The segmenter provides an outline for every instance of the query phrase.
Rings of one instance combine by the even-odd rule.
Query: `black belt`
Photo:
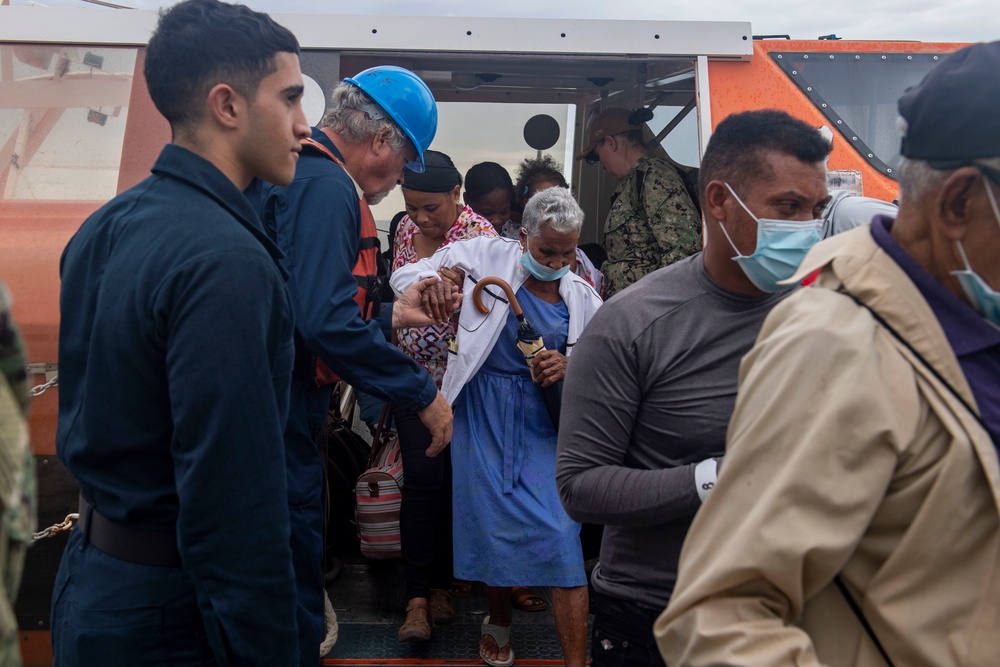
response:
[[[79,511],[78,528],[97,549],[110,556],[131,563],[150,566],[169,567],[180,567],[182,563],[176,542],[176,532],[150,530],[122,525],[103,516],[81,495],[79,499]]]

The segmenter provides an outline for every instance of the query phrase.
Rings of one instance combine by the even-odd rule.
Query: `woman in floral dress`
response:
[[[395,409],[394,416],[400,442],[404,473],[400,525],[407,594],[407,616],[398,633],[398,640],[405,642],[429,641],[434,622],[450,622],[453,612],[447,590],[451,584],[452,552],[450,449],[432,458],[424,453],[430,444],[430,434],[414,412]],[[424,152],[425,171],[419,174],[406,170],[402,187],[407,215],[400,222],[395,235],[393,270],[432,255],[438,248],[459,240],[481,236],[497,236],[492,225],[460,201],[462,177],[447,155],[431,150]],[[433,376],[439,388],[445,371],[449,346],[455,339],[454,323],[398,330],[398,346]]]

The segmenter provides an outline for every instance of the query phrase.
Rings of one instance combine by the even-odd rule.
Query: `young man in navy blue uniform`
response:
[[[164,13],[146,51],[145,74],[152,100],[171,125],[174,142],[164,148],[148,179],[111,201],[87,220],[69,243],[62,258],[58,455],[80,483],[80,523],[69,539],[56,582],[52,620],[55,662],[61,666],[226,665],[273,667],[297,664],[298,652],[282,438],[293,358],[292,313],[277,250],[242,193],[255,176],[286,184],[293,178],[301,140],[310,132],[300,104],[303,87],[296,37],[265,15],[214,0],[188,0]]]
[[[426,84],[407,69],[387,66],[372,68],[345,80],[332,94],[329,110],[304,147],[293,182],[287,188],[257,181],[246,194],[258,206],[265,226],[284,254],[296,330],[296,371],[285,438],[288,462],[293,554],[296,572],[303,667],[316,666],[318,655],[309,655],[310,646],[318,647],[324,635],[322,460],[317,443],[331,397],[330,375],[317,378],[317,359],[356,388],[418,414],[431,433],[428,455],[437,455],[451,439],[452,411],[427,372],[388,341],[391,328],[427,325],[450,314],[451,305],[439,303],[438,317],[425,315],[421,302],[437,278],[421,282],[392,304],[383,304],[380,314],[371,302],[372,268],[360,269],[365,252],[377,254],[375,226],[369,207],[402,182],[404,165],[423,171],[422,154],[434,137],[437,125],[437,106]]]

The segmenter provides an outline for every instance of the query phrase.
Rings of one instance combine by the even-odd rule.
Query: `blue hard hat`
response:
[[[410,170],[419,173],[424,171],[423,153],[430,145],[436,133],[438,115],[435,101],[428,86],[415,74],[407,69],[395,66],[377,66],[365,70],[344,80],[357,86],[370,96],[400,128],[414,145],[418,155],[417,160],[406,165]]]

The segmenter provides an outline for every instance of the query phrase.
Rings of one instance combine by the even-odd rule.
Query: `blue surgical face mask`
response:
[[[534,259],[527,247],[528,243],[526,239],[525,244],[525,249],[520,259],[520,264],[534,277],[538,280],[544,282],[549,282],[558,280],[567,274],[570,268],[568,264],[558,269],[553,269],[538,262]]]
[[[749,280],[759,289],[766,292],[778,292],[795,286],[777,284],[791,277],[798,268],[807,253],[821,238],[822,220],[794,221],[757,218],[746,206],[729,185],[725,183],[726,187],[740,205],[757,223],[757,240],[755,252],[750,256],[742,255],[730,238],[724,226],[719,222],[724,234],[737,255],[733,259],[741,268]]]
[[[995,325],[1000,326],[1000,293],[993,289],[977,274],[973,271],[968,260],[961,241],[956,241],[961,256],[966,268],[962,270],[953,271],[952,275],[956,277],[970,303],[987,319]],[[995,218],[1000,226],[1000,210],[989,183],[984,183],[986,190]]]

